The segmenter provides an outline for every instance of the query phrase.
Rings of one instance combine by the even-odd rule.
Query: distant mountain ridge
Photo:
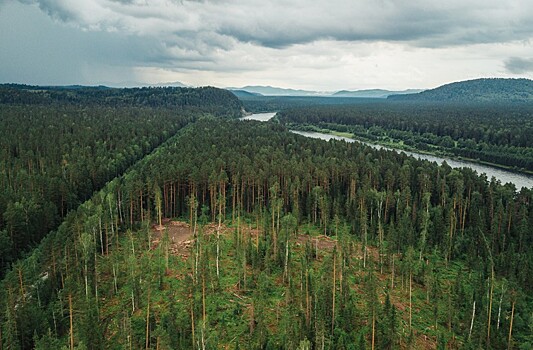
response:
[[[251,92],[243,90],[230,90],[231,92],[239,98],[254,97],[259,96],[263,96],[263,95],[259,93]]]
[[[342,90],[335,93],[330,96],[335,97],[348,97],[371,98],[386,98],[391,95],[416,94],[425,90],[419,89],[410,89],[399,91],[393,91],[381,89],[367,89],[365,90],[358,90],[352,91]]]
[[[233,92],[240,97],[246,97],[246,92],[256,96],[293,96],[304,97],[308,96],[313,97],[344,97],[367,98],[385,98],[394,94],[412,94],[424,91],[420,89],[411,89],[400,91],[393,91],[382,89],[348,90],[343,90],[334,92],[332,91],[314,91],[297,89],[273,87],[271,86],[246,86],[239,88],[231,87],[227,89]]]
[[[298,89],[284,88],[275,87],[269,86],[246,86],[241,88],[229,87],[228,90],[235,91],[245,91],[251,93],[267,96],[326,96],[332,94],[329,92],[321,92],[305,90]]]
[[[515,79],[509,78],[482,78],[478,79],[449,83],[442,86],[415,94],[407,95],[392,95],[388,97],[389,100],[406,101],[431,101],[456,102],[533,102],[533,80],[522,78]]]

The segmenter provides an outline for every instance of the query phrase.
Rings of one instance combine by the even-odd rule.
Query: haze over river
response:
[[[513,172],[490,166],[462,160],[457,160],[445,157],[436,156],[407,151],[399,150],[368,143],[362,142],[367,145],[374,148],[379,149],[393,150],[399,152],[403,152],[411,156],[440,164],[444,161],[453,168],[458,168],[467,167],[473,169],[479,174],[485,173],[489,181],[493,176],[503,184],[509,182],[514,184],[519,191],[522,187],[533,188],[533,176]],[[328,141],[332,139],[341,140],[348,142],[361,142],[357,140],[349,138],[316,132],[308,132],[291,130],[291,132],[308,137],[322,139]],[[265,122],[271,119],[277,113],[257,113],[241,118],[241,120],[253,120]]]

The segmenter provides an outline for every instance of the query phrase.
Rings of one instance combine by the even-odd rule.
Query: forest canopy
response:
[[[296,348],[303,344],[327,344],[332,348],[344,348],[349,344],[389,348],[423,341],[412,332],[427,334],[433,344],[496,348],[506,345],[511,323],[511,311],[520,310],[513,328],[513,342],[530,343],[532,243],[528,228],[533,224],[532,191],[490,181],[465,168],[457,170],[391,152],[340,141],[325,142],[296,135],[274,123],[231,121],[204,118],[188,126],[105,187],[73,213],[27,259],[17,264],[3,282],[4,329],[17,329],[16,336],[5,341],[26,347],[68,343],[71,334],[75,343],[94,348],[120,346],[184,348],[235,344],[247,348]],[[155,244],[151,222],[161,222],[161,216],[187,221],[194,232],[191,250],[185,257],[171,255],[163,235]],[[204,234],[209,222],[234,226],[222,236],[217,230]],[[304,244],[313,231],[322,237],[324,249]],[[40,298],[23,298],[25,289]],[[424,317],[414,317],[413,304]],[[503,311],[489,305],[499,303]],[[492,331],[487,338],[487,325]]]
[[[429,105],[418,106],[364,103],[350,106],[310,106],[283,111],[276,122],[236,121],[243,108],[235,96],[209,88],[196,90],[127,90],[87,89],[112,97],[101,105],[73,87],[56,92],[56,88],[9,88],[38,96],[35,103],[22,104],[17,98],[0,106],[2,131],[7,137],[2,141],[0,246],[4,273],[0,286],[0,347],[7,349],[209,349],[213,348],[280,349],[424,349],[527,348],[532,346],[533,289],[533,188],[518,189],[465,168],[457,169],[358,143],[312,139],[290,132],[287,126],[299,125],[373,134],[378,130],[446,137],[457,131],[463,139],[479,132],[486,145],[528,148],[530,139],[501,132],[508,112],[516,118],[508,127],[518,129],[519,120],[527,121],[527,110]],[[195,96],[196,105],[172,107],[181,92]],[[148,106],[144,102],[153,100],[149,92],[169,94],[171,101]],[[469,128],[470,120],[480,124]]]
[[[52,229],[56,228],[67,213],[89,198],[92,194],[165,141],[181,128],[204,114],[216,115],[239,116],[242,108],[240,102],[229,92],[213,88],[188,89],[170,88],[119,89],[78,87],[64,88],[46,88],[3,84],[0,88],[0,170],[0,253],[0,274],[29,247],[34,246]]]
[[[286,125],[296,129],[327,130],[346,133],[363,140],[405,147],[413,150],[432,152],[478,160],[519,170],[533,172],[533,104],[485,103],[399,102],[386,101],[336,106],[312,106],[288,109],[278,113],[279,120]]]

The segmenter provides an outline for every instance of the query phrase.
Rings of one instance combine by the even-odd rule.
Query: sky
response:
[[[0,0],[0,83],[11,82],[40,85],[95,85],[126,86],[178,82],[193,86],[241,87],[248,85],[263,85],[320,91],[354,90],[380,88],[393,90],[433,88],[449,82],[486,77],[533,78],[533,1],[525,0],[269,0]]]

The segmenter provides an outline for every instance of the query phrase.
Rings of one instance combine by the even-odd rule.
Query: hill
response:
[[[528,79],[481,78],[473,80],[450,83],[433,89],[424,91],[417,94],[405,95],[392,95],[387,98],[391,100],[414,101],[432,101],[455,102],[486,102],[490,101],[495,102],[533,102],[533,81]]]
[[[369,89],[365,90],[358,90],[354,91],[342,90],[335,93],[330,96],[335,97],[346,97],[367,98],[386,98],[391,95],[415,94],[424,90],[416,89],[411,89],[400,91],[393,91],[381,89]]]
[[[53,106],[63,105],[76,106],[84,105],[106,107],[142,107],[199,110],[216,115],[232,114],[234,116],[240,116],[241,102],[229,91],[213,87],[188,88],[180,87],[153,87],[131,88],[111,88],[103,86],[34,86],[18,84],[0,84],[0,104],[11,105],[30,105]]]
[[[239,98],[250,98],[259,96],[263,96],[259,93],[250,92],[243,90],[230,90],[233,94]]]

